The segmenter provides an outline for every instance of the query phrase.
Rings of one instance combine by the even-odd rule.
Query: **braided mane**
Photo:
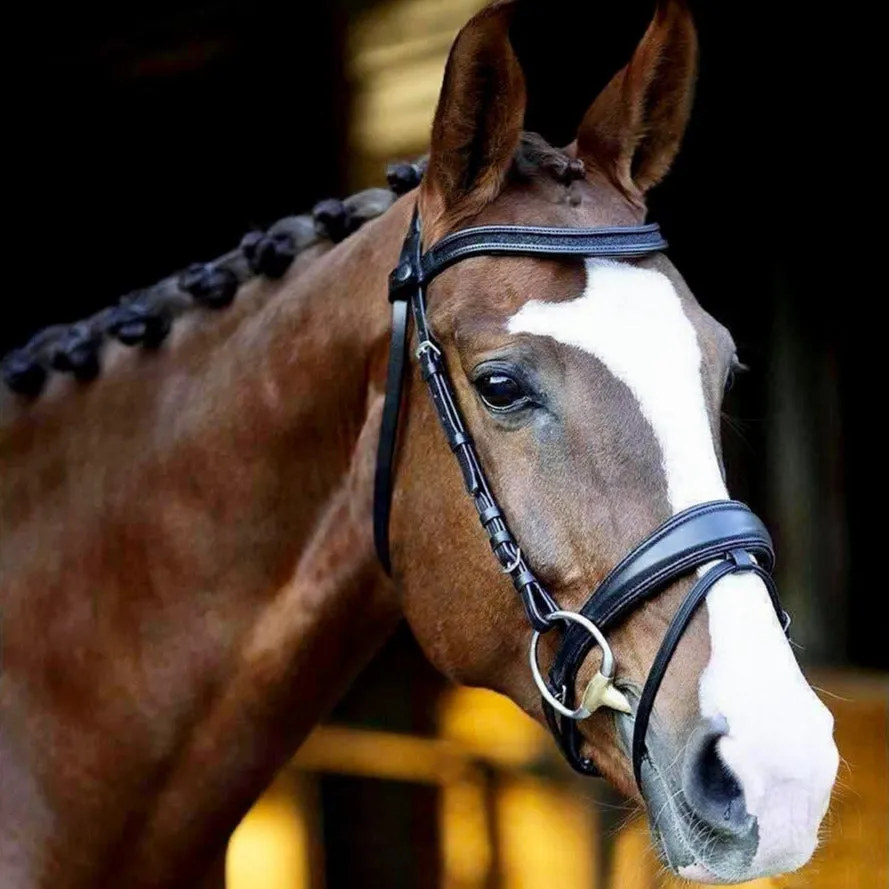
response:
[[[49,326],[35,334],[27,344],[8,353],[2,361],[2,378],[11,390],[23,396],[36,397],[42,391],[51,370],[70,373],[83,383],[94,379],[101,370],[100,355],[103,341],[110,336],[128,345],[151,349],[159,347],[170,331],[175,318],[197,305],[218,310],[231,304],[241,285],[259,274],[276,280],[285,274],[297,256],[318,243],[341,241],[368,221],[383,214],[400,195],[419,185],[425,166],[425,159],[412,163],[392,163],[387,170],[388,188],[371,188],[342,200],[328,199],[317,204],[309,214],[285,217],[264,230],[248,231],[237,248],[212,261],[196,263],[150,287],[127,294],[115,305],[101,310],[89,318],[70,324]]]
[[[82,383],[96,378],[101,370],[101,346],[109,336],[127,345],[156,349],[169,334],[174,320],[196,305],[218,310],[231,304],[242,284],[255,277],[281,278],[299,255],[319,243],[342,241],[366,222],[384,214],[399,196],[418,186],[426,169],[426,157],[417,161],[390,164],[387,171],[388,188],[370,188],[343,199],[321,200],[309,214],[284,217],[265,230],[248,231],[237,248],[212,261],[193,264],[150,287],[125,294],[118,303],[76,323],[49,326],[35,334],[27,344],[8,353],[0,364],[0,371],[8,388],[21,396],[33,398],[40,394],[52,370],[71,374]],[[525,133],[515,157],[514,175],[528,178],[538,169],[564,183],[584,176],[583,163],[550,146],[537,134]]]

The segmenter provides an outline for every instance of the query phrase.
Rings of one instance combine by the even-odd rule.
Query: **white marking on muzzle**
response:
[[[719,743],[719,753],[741,784],[749,812],[758,819],[760,842],[748,877],[795,869],[808,860],[816,844],[817,829],[826,810],[839,759],[832,736],[833,718],[805,681],[781,629],[762,580],[752,575],[730,575],[717,583],[706,598],[711,654],[698,686],[702,717],[724,716],[730,731]],[[660,446],[669,500],[674,513],[695,504],[728,497],[718,462],[705,400],[697,335],[669,278],[656,270],[605,260],[586,260],[587,285],[581,297],[562,303],[529,302],[509,321],[508,332],[544,335],[592,354],[632,391]]]

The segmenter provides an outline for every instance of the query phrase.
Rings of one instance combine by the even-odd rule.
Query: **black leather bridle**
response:
[[[581,753],[582,737],[576,723],[602,705],[627,710],[626,699],[613,690],[614,658],[603,633],[676,580],[697,571],[699,575],[670,624],[636,705],[632,751],[634,774],[641,790],[642,765],[647,758],[645,740],[654,700],[675,649],[706,594],[719,579],[734,572],[752,572],[762,578],[786,633],[790,620],[781,607],[771,573],[774,562],[773,544],[765,527],[746,505],[735,501],[716,501],[697,505],[670,518],[630,552],[589,597],[579,612],[563,612],[538,580],[515,539],[492,492],[458,406],[442,353],[431,334],[426,311],[426,287],[440,272],[463,259],[485,255],[634,258],[660,252],[667,246],[656,224],[608,228],[573,229],[525,226],[482,226],[465,229],[445,237],[423,254],[419,213],[415,209],[398,263],[389,280],[392,326],[385,398],[377,460],[374,497],[374,536],[378,556],[386,571],[390,573],[389,526],[394,461],[408,337],[409,309],[417,331],[416,357],[449,445],[458,462],[467,488],[494,554],[519,595],[532,628],[531,669],[540,690],[548,723],[566,759],[579,773],[597,775],[595,764]],[[561,625],[565,631],[547,681],[541,676],[537,662],[537,643],[541,635]],[[603,647],[602,665],[575,707],[575,685],[579,669],[595,643]]]

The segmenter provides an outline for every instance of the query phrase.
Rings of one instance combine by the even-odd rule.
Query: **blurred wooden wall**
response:
[[[645,818],[615,797],[603,782],[579,778],[560,761],[549,734],[503,698],[487,692],[451,688],[436,697],[434,732],[421,734],[340,725],[320,727],[236,833],[229,850],[227,889],[351,889],[358,886],[404,889],[680,889],[689,884],[666,874],[652,849]],[[750,889],[884,889],[889,883],[889,677],[831,672],[812,677],[834,715],[842,765],[819,849],[810,864],[796,873],[743,884]],[[324,787],[332,778],[349,782],[347,806],[333,805]]]

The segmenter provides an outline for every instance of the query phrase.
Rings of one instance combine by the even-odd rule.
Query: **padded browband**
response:
[[[526,226],[492,225],[469,228],[444,237],[421,257],[421,283],[427,283],[454,263],[475,256],[505,255],[571,257],[638,257],[666,249],[667,243],[656,223],[631,227],[557,228]]]

